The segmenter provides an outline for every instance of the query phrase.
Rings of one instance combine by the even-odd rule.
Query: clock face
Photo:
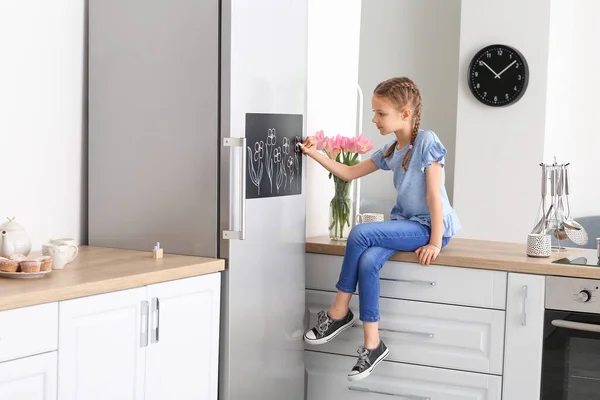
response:
[[[473,58],[469,66],[468,75],[468,85],[473,95],[481,102],[490,106],[505,106],[514,103],[520,99],[526,90],[529,76],[528,66],[524,57],[518,50],[505,45],[491,45],[480,50]]]

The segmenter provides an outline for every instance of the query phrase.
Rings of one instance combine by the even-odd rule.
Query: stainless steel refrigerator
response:
[[[227,259],[223,277],[219,389],[222,400],[281,399],[304,399],[303,343],[305,243],[305,203],[302,156],[294,151],[294,143],[306,134],[307,0],[89,0],[88,97],[89,165],[89,244],[150,251],[158,240],[165,252]]]

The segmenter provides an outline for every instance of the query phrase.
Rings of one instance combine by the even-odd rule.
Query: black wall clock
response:
[[[517,102],[523,95],[527,89],[529,74],[528,66],[525,58],[518,50],[506,45],[497,44],[488,46],[478,51],[471,60],[468,71],[468,85],[475,98],[484,104],[491,106],[506,106]]]

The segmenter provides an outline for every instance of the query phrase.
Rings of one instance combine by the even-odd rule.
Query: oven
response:
[[[600,400],[600,280],[556,277],[548,276],[546,280],[546,287],[542,365],[541,400]]]

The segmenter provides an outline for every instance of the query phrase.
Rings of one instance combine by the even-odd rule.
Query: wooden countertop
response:
[[[564,252],[553,252],[550,258],[534,258],[526,256],[526,244],[521,244],[454,238],[441,252],[437,260],[432,264],[451,266],[534,274],[600,279],[600,267],[555,264],[551,262],[564,257],[579,256],[585,256],[592,260],[597,260],[596,250],[571,248]],[[306,252],[313,253],[335,255],[343,255],[346,247],[345,242],[330,240],[328,236],[307,238],[306,247]],[[389,260],[418,263],[416,255],[412,252],[397,252]]]
[[[61,270],[54,270],[42,279],[12,279],[0,278],[0,310],[4,310],[70,299],[138,287],[155,283],[207,274],[224,270],[224,260],[218,259],[165,254],[162,259],[152,259],[152,252],[147,252],[88,246],[80,246],[77,258]]]

